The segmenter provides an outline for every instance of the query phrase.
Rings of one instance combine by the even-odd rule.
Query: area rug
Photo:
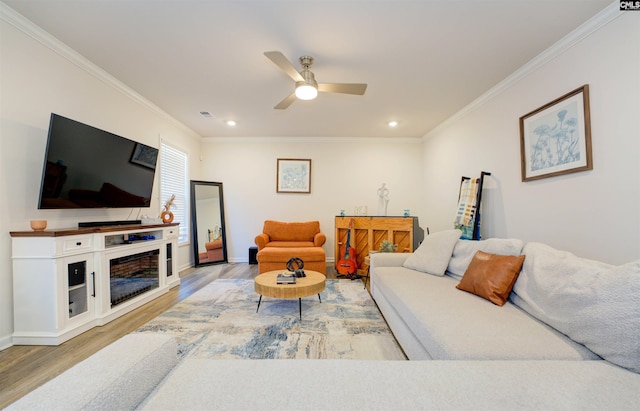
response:
[[[302,319],[299,318],[298,299],[287,300],[263,297],[259,312],[255,313],[259,296],[255,291],[253,280],[241,279],[217,279],[140,328],[136,332],[170,333],[177,338],[179,346],[179,357],[222,359],[357,359],[402,360],[406,358],[370,296],[359,281],[341,280],[326,280],[326,290],[320,294],[322,301],[315,295],[302,299]]]

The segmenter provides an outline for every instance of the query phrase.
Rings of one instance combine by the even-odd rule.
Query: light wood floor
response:
[[[58,346],[12,346],[0,352],[0,410],[28,393],[116,340],[138,328],[217,278],[242,278],[253,279],[258,273],[258,266],[244,263],[225,264],[219,271],[220,266],[207,266],[188,269],[180,273],[181,284],[160,297],[129,313],[103,326],[94,328]],[[337,278],[334,266],[327,264],[327,279]]]

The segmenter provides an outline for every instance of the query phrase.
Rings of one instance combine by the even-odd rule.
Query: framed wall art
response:
[[[593,169],[592,158],[589,100],[589,85],[584,85],[519,118],[520,120],[521,168],[522,182]]]
[[[310,193],[311,175],[311,159],[277,159],[277,193]]]

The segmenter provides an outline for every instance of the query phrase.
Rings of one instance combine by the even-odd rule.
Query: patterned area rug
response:
[[[302,320],[300,320],[298,301],[263,297],[259,312],[255,313],[259,296],[255,291],[253,280],[239,279],[218,279],[192,295],[140,328],[135,332],[169,333],[175,335],[179,344],[179,357],[230,359],[357,359],[402,360],[406,358],[370,296],[359,281],[341,280],[327,280],[326,290],[321,293],[322,303],[316,295],[302,299]]]

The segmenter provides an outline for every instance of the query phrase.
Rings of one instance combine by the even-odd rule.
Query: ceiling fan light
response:
[[[318,93],[318,92],[317,88],[316,88],[311,85],[306,84],[302,84],[302,85],[296,87],[295,94],[298,99],[305,100],[311,100],[316,98]]]

